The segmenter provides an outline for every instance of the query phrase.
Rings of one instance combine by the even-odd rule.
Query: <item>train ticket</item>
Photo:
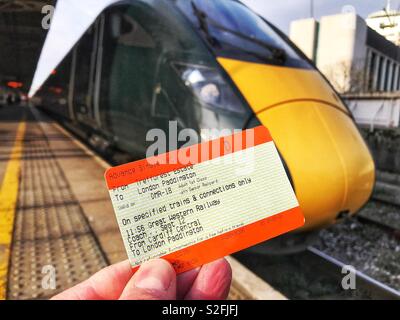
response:
[[[177,272],[180,273],[298,228],[304,224],[304,218],[274,143],[267,129],[263,126],[254,128],[177,150],[111,168],[106,171],[105,178],[125,247],[132,267],[136,268],[146,260],[161,257],[171,262]]]

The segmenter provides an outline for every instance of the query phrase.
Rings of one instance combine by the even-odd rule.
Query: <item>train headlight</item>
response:
[[[232,89],[222,76],[219,70],[203,66],[179,63],[174,63],[173,66],[178,73],[184,83],[193,93],[199,100],[202,103],[210,107],[238,113],[243,113],[245,112],[241,102]]]

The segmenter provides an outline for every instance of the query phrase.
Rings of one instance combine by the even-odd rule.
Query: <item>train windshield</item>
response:
[[[311,68],[310,64],[293,49],[291,45],[284,40],[268,23],[240,2],[233,0],[175,0],[176,4],[179,8],[200,31],[205,39],[217,55],[258,62],[302,68]]]

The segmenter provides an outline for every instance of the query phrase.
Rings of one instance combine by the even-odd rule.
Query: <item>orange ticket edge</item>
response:
[[[290,209],[266,218],[222,234],[161,257],[171,263],[177,273],[181,273],[192,269],[226,256],[233,253],[247,248],[251,246],[275,237],[298,228],[304,225],[305,220],[300,207],[295,207]],[[135,271],[140,267],[138,265],[131,268]]]
[[[134,183],[166,173],[203,162],[209,160],[229,154],[272,141],[272,138],[267,128],[261,125],[252,129],[245,130],[232,135],[223,137],[166,153],[161,155],[140,160],[110,168],[105,173],[105,179],[109,190]],[[175,163],[170,163],[169,159],[179,159],[178,154],[180,153],[189,154],[194,155],[193,160],[189,164]],[[157,158],[162,158],[166,159],[166,164],[159,164],[149,165]],[[246,135],[252,130],[254,130],[254,139],[247,144]],[[219,142],[219,152],[215,154],[211,152],[213,144]],[[205,150],[209,150],[206,154],[207,158],[200,160],[199,154]],[[235,145],[233,142],[239,141],[242,143]],[[225,148],[228,141],[229,149]]]

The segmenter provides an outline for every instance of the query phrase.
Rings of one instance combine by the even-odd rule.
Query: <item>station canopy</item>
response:
[[[22,83],[22,91],[29,92],[32,96],[72,48],[100,13],[108,6],[119,0],[4,0],[0,0],[0,87],[5,86],[9,83]],[[46,15],[46,11],[41,10],[48,5],[54,5],[55,9],[49,30],[42,27],[42,22]]]
[[[44,1],[34,0],[0,0],[0,87],[7,86],[7,83],[22,83],[22,91],[28,91],[36,65],[47,31],[42,28],[41,23],[44,16],[41,12],[44,5],[54,4],[54,1],[48,0]]]
[[[33,96],[40,87],[52,72],[73,47],[102,11],[111,4],[120,1],[118,0],[58,0],[56,6],[49,31],[46,38],[29,92],[29,96]]]

